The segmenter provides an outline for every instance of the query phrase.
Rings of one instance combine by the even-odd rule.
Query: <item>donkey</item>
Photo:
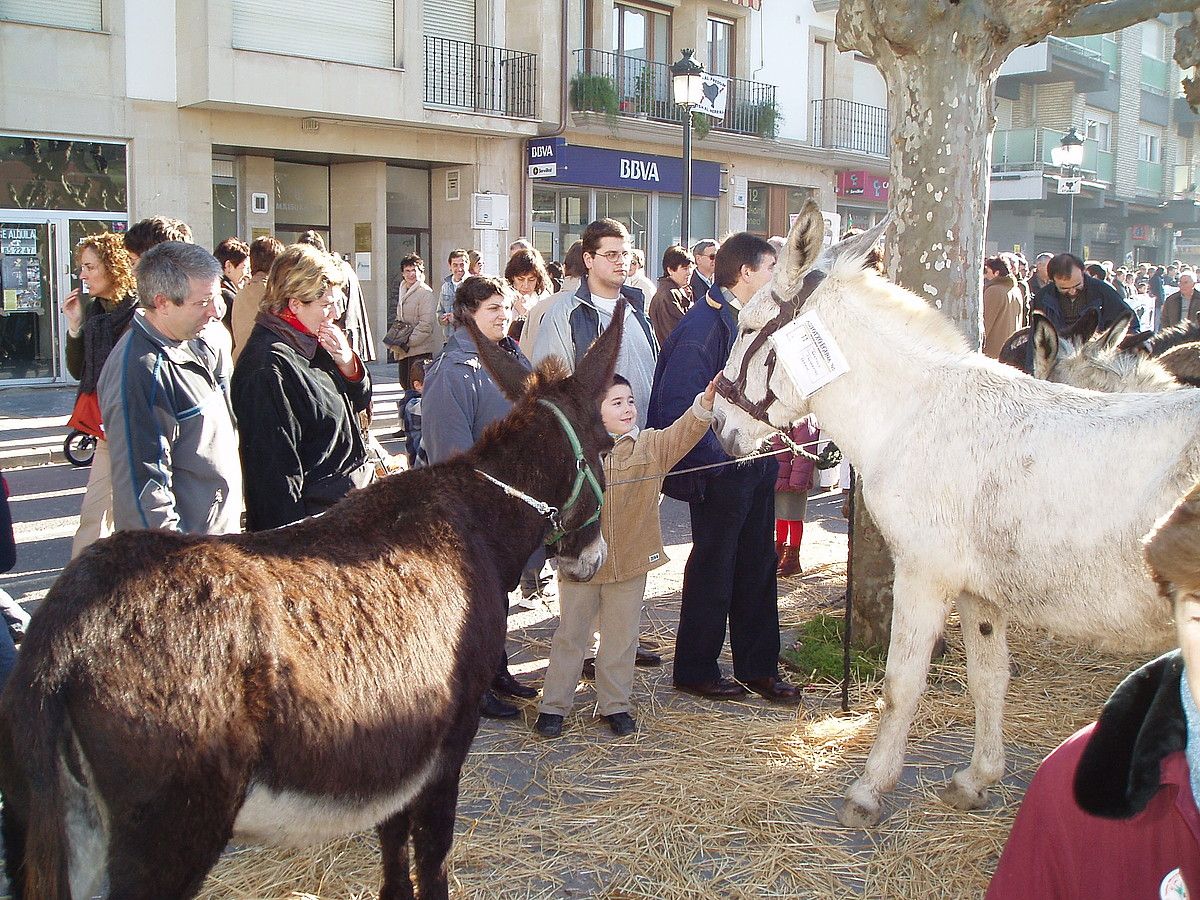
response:
[[[1034,378],[1109,393],[1151,393],[1178,389],[1182,386],[1168,370],[1139,346],[1127,347],[1124,342],[1131,317],[1126,314],[1102,331],[1097,331],[1098,317],[1096,310],[1090,308],[1070,331],[1059,334],[1049,319],[1035,312],[1032,329]]]
[[[350,496],[321,516],[269,532],[222,537],[190,536],[160,531],[124,532],[98,543],[64,570],[35,616],[0,706],[0,782],[7,867],[17,898],[88,898],[105,878],[113,899],[193,898],[229,840],[298,846],[375,826],[380,839],[383,869],[381,900],[415,897],[407,847],[411,836],[419,897],[445,898],[460,771],[478,726],[480,698],[493,679],[506,631],[503,595],[516,586],[525,563],[554,527],[562,575],[585,581],[601,566],[606,550],[597,519],[604,484],[599,455],[613,445],[596,413],[620,350],[621,310],[570,377],[553,361],[530,375],[472,327],[482,361],[516,407],[468,452],[437,466],[393,476]]]
[[[913,294],[862,268],[863,253],[885,226],[827,250],[827,275],[816,269],[825,227],[818,206],[809,202],[792,228],[774,278],[740,313],[738,338],[719,380],[714,425],[727,453],[745,455],[770,434],[812,412],[861,475],[863,498],[895,558],[894,607],[879,730],[862,775],[849,788],[839,815],[844,824],[864,828],[880,820],[883,795],[893,789],[902,771],[908,734],[925,683],[932,647],[955,600],[959,611],[976,714],[975,748],[969,766],[955,774],[941,796],[956,808],[979,808],[1004,769],[1002,710],[1010,672],[1005,628],[1011,619],[1102,646],[1157,648],[1171,644],[1170,617],[1144,573],[1139,542],[1152,522],[1200,477],[1200,394],[1191,391],[1108,395],[1035,380],[971,350],[951,321]],[[762,339],[800,314],[818,318],[848,364],[849,370],[805,395],[788,368],[788,336]],[[792,369],[821,368],[811,355]],[[1127,459],[1136,447],[1138,465]]]

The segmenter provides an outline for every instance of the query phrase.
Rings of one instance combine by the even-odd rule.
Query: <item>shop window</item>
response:
[[[707,51],[705,63],[706,70],[714,75],[731,76],[735,73],[734,62],[734,22],[710,17],[707,22]]]
[[[0,137],[0,206],[23,209],[87,210],[101,212],[125,212],[127,208],[126,149],[122,144],[12,137]]]
[[[681,226],[680,217],[682,204],[680,196],[663,194],[658,196],[657,237],[658,259],[647,259],[647,268],[656,276],[661,275],[661,255],[670,246],[679,242]],[[693,198],[690,206],[689,229],[689,246],[702,239],[719,237],[716,225],[716,201],[705,198]]]
[[[785,236],[790,229],[790,217],[799,213],[807,200],[816,194],[813,188],[775,185],[750,182],[748,186],[747,203],[747,231],[763,237]]]
[[[596,191],[596,218],[612,218],[622,223],[629,232],[634,247],[645,250],[647,246],[649,222],[649,211],[650,199],[648,194],[619,191]]]
[[[302,164],[276,161],[274,169],[276,224],[277,230],[288,233],[298,233],[310,228],[328,233],[330,219],[329,170],[327,166]]]
[[[0,0],[0,19],[16,22],[97,31],[102,29],[101,0],[54,0],[50,2],[43,0]]]

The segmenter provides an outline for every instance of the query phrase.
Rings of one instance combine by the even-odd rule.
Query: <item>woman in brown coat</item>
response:
[[[999,255],[984,260],[983,316],[984,320],[983,353],[993,359],[997,358],[1007,339],[1020,328],[1023,308],[1021,293],[1010,270],[1009,263]]]
[[[650,304],[648,316],[660,346],[664,345],[666,340],[694,300],[689,286],[695,263],[691,253],[682,246],[674,245],[665,250],[663,258],[663,275],[659,280],[657,290]]]

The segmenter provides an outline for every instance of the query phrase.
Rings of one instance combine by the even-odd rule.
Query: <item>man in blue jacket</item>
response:
[[[774,535],[774,484],[779,467],[770,457],[665,479],[664,493],[689,503],[693,545],[685,570],[673,676],[676,689],[710,699],[735,699],[752,690],[771,701],[799,703],[800,690],[778,678],[779,633]],[[766,240],[741,232],[723,242],[717,255],[714,284],[705,297],[698,297],[663,346],[656,368],[647,424],[654,429],[667,426],[679,416],[724,366],[737,335],[737,312],[772,278],[777,254]],[[675,469],[731,461],[710,430]],[[736,681],[723,676],[717,664],[725,639],[727,620]]]

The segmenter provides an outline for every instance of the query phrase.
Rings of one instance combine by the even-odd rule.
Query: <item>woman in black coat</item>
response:
[[[248,530],[257,531],[285,525],[327,509],[353,489],[373,481],[374,469],[368,460],[357,414],[370,408],[371,388],[369,375],[335,322],[342,272],[330,256],[308,245],[289,246],[272,264],[257,320],[237,363],[231,381],[233,404],[239,427]]]

